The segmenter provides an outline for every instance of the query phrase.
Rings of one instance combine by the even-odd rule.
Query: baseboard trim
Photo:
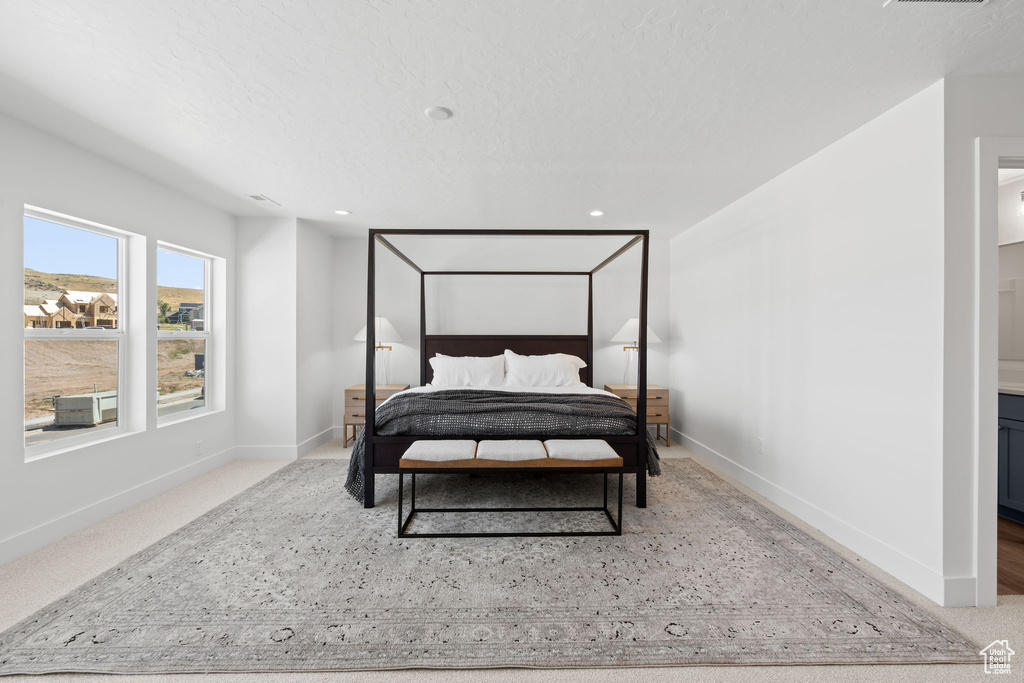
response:
[[[304,441],[297,446],[297,458],[301,458],[322,445],[335,438],[335,427],[330,427]]]
[[[235,459],[242,459],[297,460],[321,445],[336,437],[336,427],[330,427],[296,445],[259,446],[255,445],[235,446]]]
[[[702,443],[677,430],[672,430],[677,440],[693,452],[697,460],[712,469],[728,475],[840,543],[878,567],[942,606],[975,606],[974,577],[945,577],[903,553],[734,461]]]
[[[333,435],[335,439],[340,438],[346,438],[346,426],[342,425],[333,427],[334,433]],[[358,427],[355,429],[355,433],[357,436],[361,428],[362,427]],[[354,442],[354,439],[351,440]]]
[[[228,463],[235,459],[234,449],[231,448],[195,461],[177,469],[98,501],[0,541],[0,566],[53,543],[71,534],[86,528],[126,509]]]
[[[974,577],[944,577],[944,598],[941,604],[947,607],[970,607],[977,606],[977,579]]]

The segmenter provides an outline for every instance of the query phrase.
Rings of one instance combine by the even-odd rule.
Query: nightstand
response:
[[[366,408],[366,399],[365,384],[349,386],[345,391],[345,411],[343,420],[344,436],[344,446],[347,447],[350,439],[354,441],[356,436],[358,427],[365,424]],[[410,384],[389,384],[377,386],[375,390],[375,402],[378,407],[385,399],[399,392],[410,388]],[[351,438],[349,434],[349,427],[353,428]]]
[[[661,438],[661,426],[665,425],[666,433],[664,439],[667,447],[671,445],[669,418],[669,390],[657,385],[647,385],[647,424],[656,426],[656,432],[657,438]],[[605,384],[604,389],[627,401],[635,412],[637,403],[637,385],[614,384],[610,385]]]

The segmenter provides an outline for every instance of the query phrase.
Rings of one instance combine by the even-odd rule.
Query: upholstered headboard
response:
[[[453,356],[490,356],[501,355],[506,348],[520,355],[541,355],[559,353],[574,355],[586,361],[588,366],[580,370],[580,379],[584,384],[591,385],[591,376],[593,359],[589,335],[425,335],[421,350],[421,381],[424,385],[432,380],[432,369],[428,361],[437,354]]]

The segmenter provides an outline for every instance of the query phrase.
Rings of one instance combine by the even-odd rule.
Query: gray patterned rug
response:
[[[626,507],[624,537],[396,540],[395,476],[383,479],[377,508],[365,511],[343,491],[346,461],[312,460],[294,463],[0,635],[0,673],[95,672],[128,673],[320,671],[412,668],[668,666],[672,665],[978,662],[976,646],[691,460],[666,460],[663,476],[650,481],[648,510]],[[600,496],[598,476],[418,477],[418,504],[542,503],[559,497],[582,503]],[[544,524],[548,519],[513,516],[446,519],[437,514],[420,526]],[[590,516],[572,522],[601,524],[603,518]]]

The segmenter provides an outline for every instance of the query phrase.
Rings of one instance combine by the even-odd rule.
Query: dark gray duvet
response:
[[[462,437],[466,435],[479,436],[514,436],[518,434],[544,434],[574,436],[630,435],[636,433],[636,416],[632,408],[620,398],[603,394],[539,393],[455,389],[424,393],[404,393],[395,396],[377,408],[375,416],[375,434],[382,436],[418,435]],[[358,500],[363,501],[364,474],[363,470],[364,432],[360,431],[353,448],[345,489]],[[660,463],[654,440],[648,433],[647,466],[650,475],[660,475]]]

